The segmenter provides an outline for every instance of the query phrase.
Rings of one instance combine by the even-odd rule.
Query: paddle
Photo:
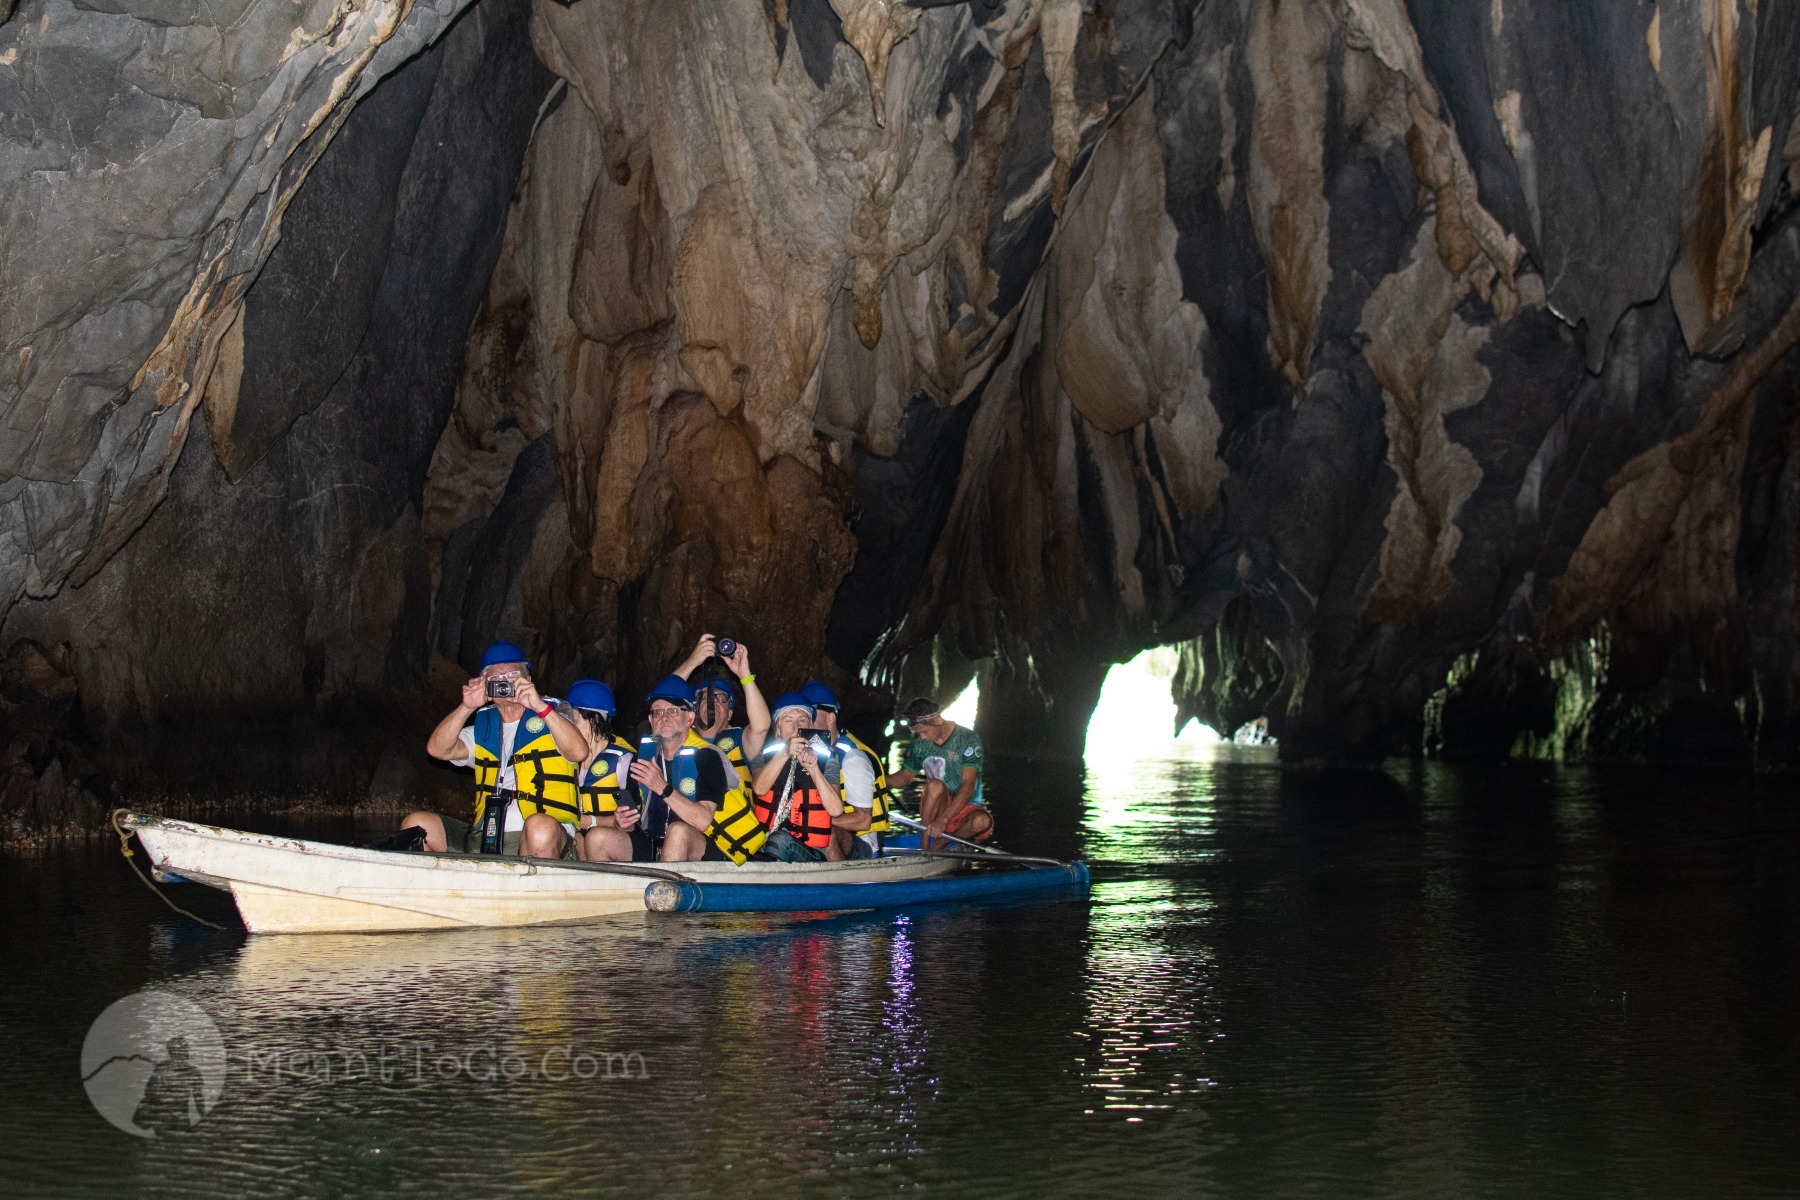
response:
[[[924,849],[922,837],[928,833],[927,827],[922,823],[890,809],[888,816],[889,820],[922,835],[921,847],[917,853],[976,860],[989,858],[1021,863],[1062,866],[1068,865],[1053,859],[1018,855],[946,834],[934,835],[939,838],[967,847],[977,853],[965,854]]]

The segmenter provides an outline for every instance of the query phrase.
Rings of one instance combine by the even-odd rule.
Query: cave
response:
[[[1779,771],[1800,760],[1800,7],[1747,1],[1375,0],[737,2],[8,0],[0,33],[0,407],[0,835],[93,823],[120,795],[406,797],[436,785],[421,739],[491,639],[520,641],[552,687],[595,674],[633,701],[705,631],[740,637],[769,679],[825,678],[873,728],[916,693],[948,699],[979,679],[982,735],[998,756],[1075,758],[1107,670],[1148,647],[1178,646],[1177,713],[1223,730],[1263,722],[1288,762],[1369,762],[1397,754],[1710,764]]]

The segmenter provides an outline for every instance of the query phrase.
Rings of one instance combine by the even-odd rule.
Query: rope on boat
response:
[[[1024,864],[1066,866],[1061,860],[1015,854],[948,834],[934,835],[938,838],[969,848],[964,852],[945,850],[928,850],[923,846],[928,830],[926,825],[901,813],[890,811],[889,818],[896,824],[919,833],[921,837],[921,847],[915,851],[897,847],[886,852],[916,854],[922,857],[937,857],[959,859],[969,861],[1006,861]]]
[[[130,846],[131,833],[123,826],[123,819],[132,815],[127,809],[119,808],[112,811],[110,823],[119,837],[121,853],[131,867],[133,874],[143,882],[157,898],[178,914],[189,918],[215,930],[224,931],[225,927],[197,915],[176,904],[144,873],[136,861],[136,855]]]
[[[1018,855],[1002,851],[985,850],[981,852],[946,850],[926,850],[903,847],[889,847],[884,849],[884,855],[917,857],[931,859],[944,859],[979,863],[1012,864],[1029,867],[1068,867],[1070,863],[1050,858]]]

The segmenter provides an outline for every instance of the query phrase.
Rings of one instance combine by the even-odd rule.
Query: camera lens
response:
[[[717,652],[720,657],[728,658],[736,652],[737,644],[732,638],[720,638],[716,643]]]

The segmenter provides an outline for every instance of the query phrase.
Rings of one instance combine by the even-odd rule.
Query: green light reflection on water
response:
[[[1221,1034],[1210,1010],[1209,953],[1204,940],[1196,942],[1191,929],[1214,905],[1208,890],[1183,874],[1207,856],[1214,829],[1212,764],[1187,758],[1153,760],[1089,755],[1082,825],[1084,853],[1097,874],[1088,915],[1083,982],[1084,1025],[1074,1033],[1083,1046],[1072,1062],[1083,1087],[1083,1116],[1122,1119],[1127,1125],[1166,1120],[1194,1105],[1213,1085],[1206,1059]]]

